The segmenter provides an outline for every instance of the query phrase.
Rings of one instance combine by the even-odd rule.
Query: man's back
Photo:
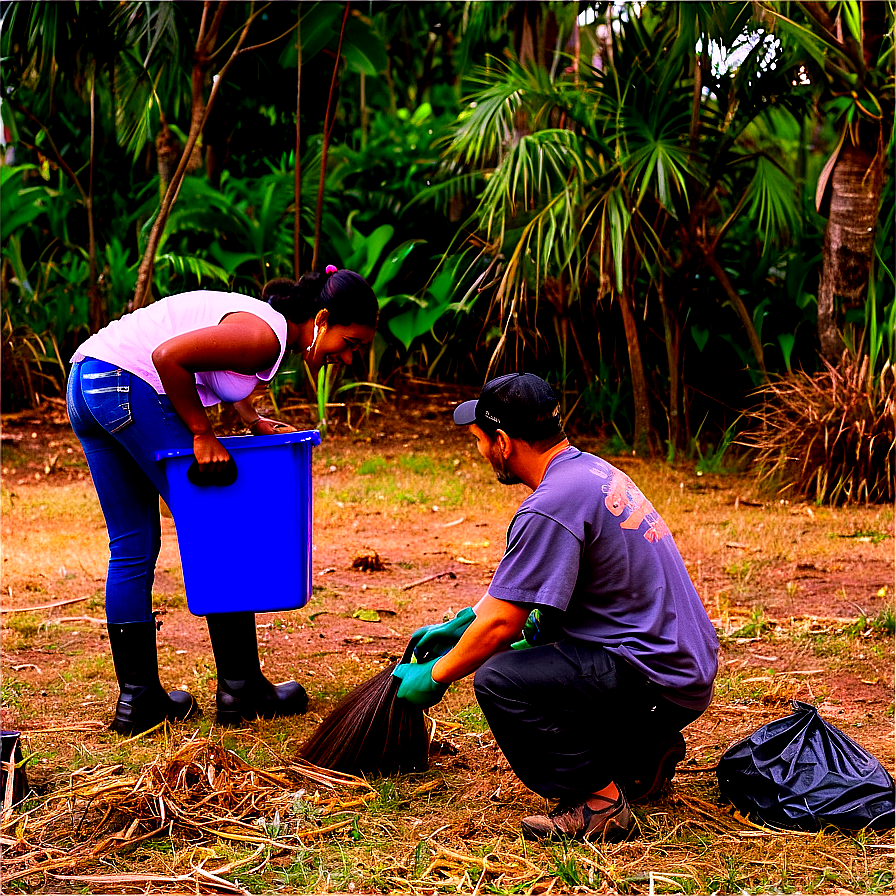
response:
[[[539,487],[523,501],[508,530],[508,549],[489,591],[494,597],[563,610],[560,626],[568,637],[602,644],[646,674],[674,702],[701,710],[708,703],[717,666],[717,638],[669,530],[655,509],[627,475],[599,457],[569,448],[551,462]]]

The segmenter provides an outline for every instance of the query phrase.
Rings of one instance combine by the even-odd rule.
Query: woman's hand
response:
[[[230,455],[212,431],[208,431],[193,436],[193,452],[200,469],[204,472],[214,472],[222,470],[230,458]]]
[[[254,435],[271,435],[297,431],[296,427],[284,422],[271,419],[260,416],[249,425],[250,432]]]

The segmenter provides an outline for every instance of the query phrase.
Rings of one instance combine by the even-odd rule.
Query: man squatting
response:
[[[718,639],[666,524],[629,477],[602,459],[571,446],[563,431],[557,396],[546,382],[533,374],[519,373],[496,378],[484,386],[478,399],[457,406],[453,422],[469,428],[483,457],[490,462],[501,484],[526,484],[533,492],[521,503],[508,528],[506,549],[485,597],[449,622],[427,626],[414,633],[416,662],[399,665],[393,674],[402,680],[398,696],[424,708],[440,701],[450,684],[475,672],[474,691],[497,742],[518,778],[535,793],[559,803],[554,811],[521,819],[523,833],[528,837],[624,838],[634,825],[629,803],[649,799],[670,779],[686,748],[680,730],[698,718],[710,703],[718,662]],[[507,649],[526,632],[526,649]]]

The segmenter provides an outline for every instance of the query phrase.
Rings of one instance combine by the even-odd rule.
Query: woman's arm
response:
[[[296,428],[287,423],[260,416],[250,397],[233,403],[233,406],[237,411],[244,425],[255,435],[268,435],[296,431]]]
[[[173,337],[154,349],[152,359],[166,393],[175,410],[193,434],[193,450],[199,465],[223,466],[230,456],[217,439],[197,391],[194,373],[212,370],[230,370],[246,374],[254,374],[273,365],[279,355],[280,345],[274,332],[267,323],[249,312],[237,312],[227,316],[220,324]]]

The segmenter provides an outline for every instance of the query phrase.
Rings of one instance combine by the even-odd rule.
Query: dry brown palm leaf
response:
[[[761,483],[777,483],[778,490],[822,503],[848,504],[893,502],[894,496],[894,446],[896,442],[896,372],[888,361],[879,372],[871,371],[867,355],[856,358],[845,352],[838,368],[826,362],[824,371],[816,374],[797,372],[760,388],[757,393],[762,404],[749,415],[754,424],[738,443],[755,450]]]
[[[397,698],[399,681],[391,675],[397,663],[391,665],[356,688],[341,700],[299,750],[299,757],[318,766],[356,774],[367,773],[391,774],[425,770],[428,765],[429,736],[423,710]],[[409,662],[412,649],[410,644],[401,662]]]

